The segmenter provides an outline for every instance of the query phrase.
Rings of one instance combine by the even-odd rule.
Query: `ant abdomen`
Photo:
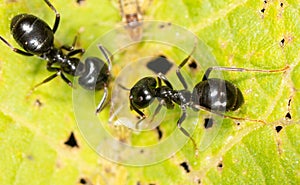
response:
[[[44,21],[33,15],[27,14],[19,14],[14,17],[11,22],[10,29],[12,34],[14,38],[21,47],[28,52],[32,54],[39,55],[40,55],[49,51],[53,46],[54,39],[54,35],[52,29]]]
[[[197,105],[199,105],[214,111],[232,111],[236,110],[241,107],[241,106],[244,102],[244,99],[242,94],[240,90],[236,86],[229,82],[228,81],[216,78],[211,78],[200,82],[194,87],[192,97],[192,102]]]
[[[80,76],[78,80],[78,83],[84,88],[88,90],[99,90],[103,89],[106,84],[108,83],[109,79],[110,76],[108,67],[106,63],[100,59],[95,57],[88,57],[85,61],[84,66],[85,64],[84,71]]]

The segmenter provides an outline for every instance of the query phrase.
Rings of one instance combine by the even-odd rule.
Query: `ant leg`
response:
[[[74,48],[75,48],[78,36],[76,35],[74,38],[74,39],[71,46],[67,45],[63,45],[59,48],[62,49],[63,49],[72,53],[73,51],[77,51],[76,52],[75,54],[70,54],[69,52],[68,56],[71,56],[76,54],[79,53],[83,54],[85,52],[84,49],[78,49],[78,51],[74,50]]]
[[[130,104],[131,108],[132,109],[137,113],[140,115],[141,119],[145,119],[146,118],[145,114],[134,106],[133,106],[131,102],[130,101],[131,106]]]
[[[71,81],[62,73],[60,68],[52,67],[50,66],[53,64],[47,64],[47,70],[51,72],[57,72],[57,75],[60,75],[63,80],[64,81],[71,87],[73,88],[74,87]]]
[[[2,40],[6,45],[12,49],[12,51],[13,51],[19,54],[26,56],[33,56],[33,54],[26,52],[14,47],[7,41],[2,37],[0,35],[0,40]]]
[[[172,85],[171,84],[165,75],[160,72],[158,74],[158,79],[163,80],[166,85],[170,88],[173,89]]]
[[[44,0],[49,7],[55,12],[56,16],[55,22],[53,28],[52,29],[53,33],[55,33],[59,25],[60,19],[60,15],[55,8],[49,1],[50,0]]]
[[[84,49],[78,49],[70,51],[67,55],[68,57],[78,54],[82,55],[85,51]]]
[[[151,119],[150,122],[152,122],[157,114],[159,113],[163,105],[162,106],[162,102],[159,102],[159,104],[156,108],[154,114],[153,114]],[[163,101],[163,100],[162,99],[162,101]]]
[[[187,58],[184,59],[180,65],[179,65],[177,70],[176,71],[177,76],[184,88],[185,89],[189,88],[188,87],[186,82],[184,78],[181,73],[180,69],[185,65],[190,58],[191,57],[191,53]]]
[[[161,77],[160,79],[157,75],[158,87],[161,87],[162,86]]]
[[[181,116],[177,122],[177,126],[183,134],[189,138],[192,142],[195,150],[196,150],[196,154],[198,154],[198,149],[195,141],[188,132],[187,130],[186,130],[181,126],[186,117],[186,109],[187,108],[183,107],[181,108],[183,112]]]
[[[69,53],[67,55],[68,57],[78,54],[82,55],[85,51],[84,49],[76,49],[76,50],[74,49],[76,44],[77,39],[77,35],[76,35],[71,46],[67,45],[63,45],[59,48],[62,50],[62,49],[68,51]]]
[[[222,113],[217,111],[211,110],[205,107],[198,105],[192,105],[192,108],[197,111],[204,110],[208,112],[212,113],[225,118],[229,118],[234,120],[243,121],[259,122],[265,124],[266,124],[266,122],[262,120],[254,119],[245,118],[237,117],[226,115],[225,115]]]
[[[208,79],[208,77],[212,71],[213,70],[223,71],[227,71],[244,72],[246,71],[251,72],[255,72],[266,73],[270,73],[283,72],[287,70],[288,68],[289,70],[289,66],[285,66],[284,68],[280,69],[270,70],[256,69],[240,68],[228,67],[212,66],[214,67],[209,67],[206,71],[202,79],[202,81],[204,81]]]
[[[106,51],[107,51],[101,44],[99,45],[98,46],[98,47],[104,56],[108,64],[108,71],[111,72],[112,64],[110,57],[108,56]]]
[[[77,34],[74,38],[73,42],[71,46],[67,45],[63,45],[59,48],[62,49],[63,49],[67,51],[73,51],[76,45],[77,39]]]
[[[106,101],[108,94],[108,90],[106,86],[104,86],[104,92],[103,96],[96,109],[96,112],[94,113],[98,114],[103,108],[104,102]]]
[[[60,73],[61,78],[71,87],[74,88],[73,83],[62,73]]]
[[[134,110],[134,111],[140,115],[140,119],[136,124],[136,128],[137,130],[139,125],[146,117],[144,113],[134,106],[133,106],[131,102],[130,103],[130,108]]]
[[[181,73],[181,71],[180,71],[182,67],[186,64],[191,57],[191,55],[194,53],[195,49],[195,45],[192,51],[189,55],[189,56],[184,59],[180,64],[178,67],[178,69],[176,71],[177,76],[183,86],[185,90],[188,89],[188,88],[187,84],[184,78]]]
[[[30,90],[26,97],[28,97],[40,86],[52,80],[58,76],[59,74],[59,72],[58,72],[56,73],[55,73],[52,75],[48,77],[41,82],[37,84],[32,88]]]

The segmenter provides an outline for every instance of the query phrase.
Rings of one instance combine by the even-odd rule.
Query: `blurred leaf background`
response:
[[[290,69],[283,74],[223,73],[226,79],[236,84],[245,94],[245,104],[239,111],[228,114],[235,116],[266,120],[266,125],[255,122],[242,122],[238,123],[228,119],[221,125],[220,132],[211,145],[195,158],[193,146],[190,142],[179,152],[171,158],[161,163],[152,166],[136,167],[123,166],[103,159],[90,149],[78,130],[72,108],[72,90],[62,80],[57,79],[39,88],[26,100],[26,95],[32,87],[50,74],[45,69],[45,62],[36,57],[26,57],[15,54],[2,43],[0,56],[0,184],[157,184],[300,184],[300,163],[299,120],[300,110],[297,106],[300,102],[299,94],[300,82],[297,77],[300,71],[299,56],[300,17],[299,12],[299,1],[253,1],[187,0],[175,1],[167,0],[163,1],[153,0],[149,5],[147,1],[140,1],[145,11],[144,19],[168,21],[186,28],[193,32],[209,46],[219,65],[264,69],[277,69],[289,65]],[[52,1],[52,3],[61,14],[61,23],[55,36],[57,44],[71,44],[75,35],[79,32],[78,47],[87,48],[92,41],[121,23],[117,0],[86,0],[79,4],[74,0]],[[0,3],[0,34],[15,46],[17,46],[9,31],[10,21],[14,15],[25,12],[34,14],[52,25],[54,21],[54,14],[42,0],[5,0]],[[200,132],[212,132],[215,127],[205,130],[201,119],[193,136],[197,140]],[[64,144],[73,131],[78,146],[73,148]],[[166,52],[167,57],[172,58],[172,54]],[[289,112],[291,119],[287,116]]]

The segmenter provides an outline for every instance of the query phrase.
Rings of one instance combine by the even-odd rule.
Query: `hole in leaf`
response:
[[[292,105],[291,104],[291,97],[288,102],[288,106]]]
[[[72,131],[67,141],[64,142],[64,144],[69,146],[73,148],[75,147],[79,147],[76,140],[75,136],[73,132]]]
[[[290,119],[292,118],[290,113],[288,112],[285,117],[285,118]]]
[[[212,127],[214,122],[212,118],[205,118],[204,121],[204,128],[207,129]]]
[[[195,60],[192,60],[191,63],[188,64],[189,67],[193,69],[197,69],[197,64]]]
[[[158,138],[160,141],[161,137],[162,139],[163,133],[158,125],[156,128],[158,134]]]
[[[283,7],[283,3],[281,1],[280,6],[281,7]]]
[[[198,179],[197,183],[198,181],[198,184],[201,184],[201,179]]]
[[[80,184],[86,184],[88,182],[83,178],[80,179]]]
[[[187,173],[191,172],[190,171],[189,166],[186,162],[183,162],[179,165],[182,166]]]
[[[275,128],[278,134],[282,129],[283,127],[279,125],[280,126],[276,126]]]
[[[265,8],[264,8],[260,10],[263,14],[265,12]]]
[[[34,157],[32,155],[28,155],[27,158],[29,160],[34,160]]]
[[[77,5],[78,4],[82,4],[85,0],[76,0]]]
[[[223,169],[223,165],[222,161],[220,161],[217,166],[218,170],[222,171],[221,170]]]
[[[147,68],[151,70],[156,73],[161,73],[165,74],[170,70],[173,65],[164,55],[161,55],[156,58],[152,60],[147,63]]]
[[[284,37],[280,42],[280,46],[283,47],[285,42],[285,41]]]
[[[38,108],[39,107],[43,106],[43,103],[38,99],[35,100],[35,104]]]

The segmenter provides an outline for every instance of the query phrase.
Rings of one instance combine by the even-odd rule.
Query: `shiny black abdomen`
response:
[[[52,29],[44,21],[33,15],[27,14],[19,14],[12,19],[10,28],[13,36],[16,41],[23,49],[32,54],[36,55],[40,55],[49,51],[53,46],[54,39],[54,35]]]
[[[214,78],[212,78],[207,80],[199,82],[194,88],[192,96],[192,100],[194,104],[203,106],[211,110],[218,111],[233,111],[237,109],[244,103],[244,99],[242,94],[241,92],[236,86],[229,82],[225,80]]]

